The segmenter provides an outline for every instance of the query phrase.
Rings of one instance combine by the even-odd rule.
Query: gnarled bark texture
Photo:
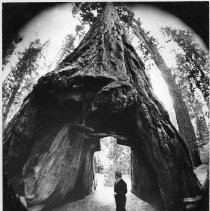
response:
[[[200,185],[193,171],[191,160],[185,143],[171,123],[167,113],[162,106],[154,96],[149,80],[145,74],[144,65],[130,43],[116,11],[112,5],[107,5],[104,11],[77,48],[60,65],[54,72],[49,73],[40,79],[30,94],[25,100],[20,110],[8,125],[4,132],[4,169],[18,194],[25,196],[29,206],[41,204],[49,209],[67,199],[75,199],[85,195],[91,191],[93,166],[93,152],[99,149],[99,139],[111,135],[117,138],[118,143],[128,145],[132,148],[133,154],[132,180],[133,192],[141,198],[164,210],[171,211],[184,210],[183,198],[197,196],[201,191]]]

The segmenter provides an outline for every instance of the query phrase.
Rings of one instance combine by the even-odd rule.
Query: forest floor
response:
[[[68,203],[54,209],[52,210],[55,211],[114,211],[116,210],[113,192],[113,187],[105,187],[104,184],[104,175],[102,174],[96,174],[96,178],[97,182],[96,190],[94,191],[83,199],[74,202]],[[126,181],[128,189],[128,193],[126,195],[127,199],[126,204],[126,210],[129,211],[153,211],[154,209],[147,203],[141,200],[133,194],[130,192],[131,188],[131,183],[130,179],[128,175],[126,175],[122,178]]]

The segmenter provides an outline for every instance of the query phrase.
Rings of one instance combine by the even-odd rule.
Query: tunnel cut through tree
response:
[[[132,191],[140,198],[163,210],[170,211],[184,210],[183,199],[187,197],[194,197],[201,194],[201,187],[194,173],[188,150],[185,143],[172,124],[166,111],[155,97],[149,80],[145,73],[144,65],[129,41],[125,30],[119,19],[116,10],[111,4],[107,4],[104,11],[90,29],[80,44],[59,66],[55,71],[49,73],[41,78],[24,101],[19,111],[10,122],[4,131],[3,162],[5,171],[17,194],[25,196],[29,207],[36,205],[44,205],[46,210],[50,210],[55,206],[67,200],[74,200],[82,197],[90,193],[93,179],[93,153],[100,149],[100,138],[111,136],[115,137],[119,144],[130,146],[132,151]]]

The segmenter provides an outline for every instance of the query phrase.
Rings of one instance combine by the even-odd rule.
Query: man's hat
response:
[[[119,177],[122,177],[122,173],[119,171],[115,171],[115,175]]]

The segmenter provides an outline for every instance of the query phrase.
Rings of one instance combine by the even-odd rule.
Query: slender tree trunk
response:
[[[141,39],[144,43],[152,58],[161,72],[162,76],[169,88],[169,92],[173,99],[173,104],[179,129],[179,131],[181,135],[184,139],[185,140],[191,155],[191,156],[194,166],[197,166],[201,164],[198,148],[196,143],[196,139],[194,130],[192,125],[187,107],[184,101],[180,90],[176,83],[171,71],[167,66],[165,62],[159,52],[157,48],[149,38],[146,34],[143,29],[141,29],[139,22],[135,20],[135,24],[131,24],[131,26],[133,30],[137,37]]]
[[[196,118],[197,133],[198,137],[199,144],[202,145],[206,143],[208,143],[209,139],[208,129],[206,124],[205,117],[203,115],[199,116],[201,115],[197,115]]]
[[[134,152],[132,172],[132,178],[134,193],[139,197],[167,211],[184,211],[184,198],[193,198],[201,194],[201,189],[198,179],[194,173],[189,153],[184,141],[170,121],[168,114],[155,97],[149,80],[145,73],[144,66],[133,47],[129,41],[115,9],[112,5],[108,4],[103,12],[77,48],[61,63],[60,68],[42,77],[24,102],[20,110],[8,125],[4,132],[4,169],[9,176],[9,180],[19,192],[23,191],[26,196],[27,202],[32,205],[43,204],[50,209],[57,204],[61,203],[68,198],[72,199],[75,195],[79,196],[89,193],[91,188],[93,167],[92,168],[93,153],[98,147],[100,138],[111,136],[116,137],[121,144],[129,145]]]

